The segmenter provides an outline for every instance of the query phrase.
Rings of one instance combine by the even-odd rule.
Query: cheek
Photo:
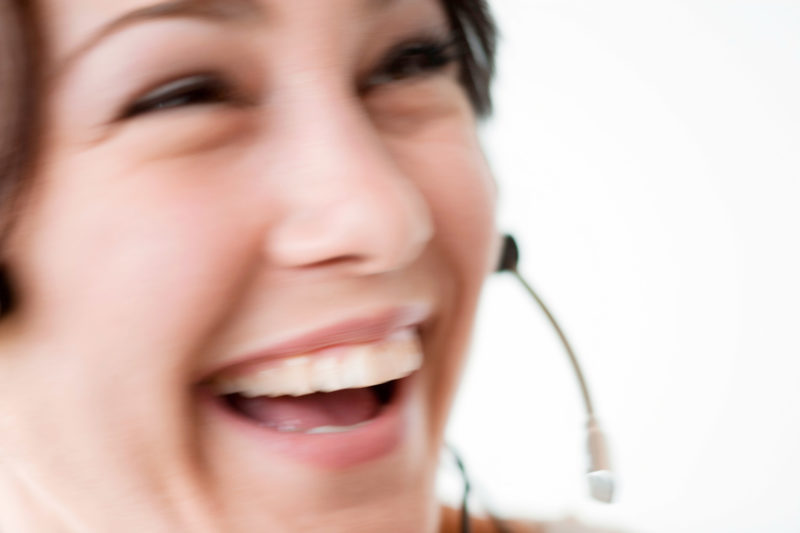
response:
[[[481,283],[486,275],[491,246],[495,234],[494,217],[495,209],[494,192],[488,172],[481,163],[470,158],[460,159],[455,157],[450,160],[450,166],[443,160],[441,172],[453,172],[452,178],[437,188],[433,202],[439,240],[448,251],[452,261],[465,278],[464,282],[470,285]]]
[[[460,285],[466,285],[465,290],[470,291],[479,286],[494,263],[493,257],[496,238],[495,218],[496,202],[496,186],[482,151],[470,128],[459,127],[451,131],[438,132],[405,151],[406,155],[401,161],[407,176],[412,176],[429,204],[436,228],[435,242],[445,255],[445,261]]]
[[[425,386],[428,405],[428,433],[431,437],[431,455],[438,456],[438,439],[443,431],[467,352],[480,290],[487,275],[495,264],[496,246],[495,212],[496,187],[485,159],[476,139],[463,131],[472,130],[462,127],[455,130],[444,130],[412,146],[404,146],[406,157],[402,159],[406,175],[413,177],[426,199],[434,220],[436,231],[431,247],[437,265],[431,270],[443,295],[439,317],[426,336],[426,352],[432,355]]]
[[[34,332],[69,338],[89,346],[135,336],[135,346],[130,345],[131,357],[172,348],[184,350],[223,312],[241,277],[236,273],[247,265],[243,259],[254,244],[247,239],[252,233],[233,196],[224,194],[207,171],[201,182],[199,169],[144,167],[135,172],[118,174],[112,165],[72,166],[61,164],[59,175],[41,177],[47,185],[33,198],[18,239],[21,299],[24,317],[30,317]]]

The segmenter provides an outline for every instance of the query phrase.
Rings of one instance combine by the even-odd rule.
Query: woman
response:
[[[476,120],[487,112],[495,31],[479,0],[292,0],[179,0],[175,1],[5,0],[2,5],[2,151],[4,311],[0,324],[0,371],[6,380],[0,392],[0,529],[5,532],[409,532],[454,531],[462,526],[454,513],[441,513],[432,487],[446,418],[463,363],[480,287],[497,256],[494,184],[475,134]],[[473,523],[473,530],[488,530],[488,523]]]

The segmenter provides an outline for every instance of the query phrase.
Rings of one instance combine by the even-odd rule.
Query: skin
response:
[[[7,251],[21,307],[0,324],[0,405],[0,529],[11,532],[351,532],[355,531],[422,532],[455,528],[454,520],[442,519],[432,490],[444,426],[463,363],[480,288],[496,257],[495,188],[475,133],[475,118],[454,66],[432,74],[355,90],[384,52],[412,33],[447,26],[440,6],[432,0],[397,0],[379,5],[358,0],[257,0],[261,14],[221,21],[173,18],[130,25],[84,50],[82,43],[110,20],[144,4],[139,0],[44,0],[41,5],[48,44],[45,127],[34,185]],[[322,468],[267,454],[221,424],[199,398],[198,379],[248,343],[275,340],[349,316],[409,303],[424,303],[433,309],[421,332],[425,361],[411,399],[413,423],[400,446],[386,456],[347,468]],[[232,76],[248,103],[184,106],[117,121],[119,110],[163,79],[199,69],[218,69]]]

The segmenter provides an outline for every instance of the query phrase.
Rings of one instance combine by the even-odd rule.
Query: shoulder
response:
[[[573,518],[555,521],[521,521],[507,520],[503,521],[509,526],[510,533],[626,533],[620,530],[597,527],[591,527]]]
[[[500,521],[508,533],[628,533],[619,530],[604,528],[591,527],[573,518],[554,521],[528,521],[503,518]],[[460,531],[460,512],[454,509],[445,507],[442,511],[442,522],[441,533],[454,533]],[[470,521],[472,533],[497,533],[502,532],[503,528],[498,528],[495,521],[487,517],[472,516]]]

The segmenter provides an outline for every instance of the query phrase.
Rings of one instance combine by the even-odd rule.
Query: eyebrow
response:
[[[264,8],[255,0],[174,0],[145,6],[126,13],[104,25],[61,61],[55,68],[52,74],[52,78],[57,78],[79,59],[111,35],[136,24],[156,20],[175,18],[189,18],[222,22],[246,20],[256,16],[264,16]]]
[[[53,70],[51,78],[57,79],[79,59],[111,35],[135,24],[156,20],[172,18],[190,18],[214,21],[238,21],[265,16],[265,7],[256,0],[172,0],[153,4],[125,13],[102,27],[62,60]],[[361,0],[367,10],[380,11],[398,2],[398,0]]]
[[[172,18],[190,18],[223,22],[245,20],[255,16],[264,18],[265,8],[256,0],[172,0],[145,6],[126,13],[103,26],[62,60],[53,70],[52,78],[58,78],[79,59],[111,35],[135,24],[157,20]],[[367,10],[380,11],[398,2],[398,0],[362,0],[364,6]]]

